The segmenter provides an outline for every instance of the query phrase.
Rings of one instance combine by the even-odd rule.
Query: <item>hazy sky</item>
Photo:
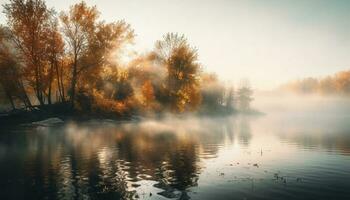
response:
[[[242,78],[248,78],[255,88],[272,88],[285,81],[308,76],[322,76],[342,70],[350,69],[350,0],[240,0],[106,0],[85,0],[89,5],[97,5],[104,20],[111,21],[122,19],[131,24],[137,35],[134,48],[141,51],[152,50],[155,41],[161,38],[166,32],[176,32],[185,34],[191,44],[198,48],[201,62],[206,70],[215,72],[224,80],[236,83]],[[47,0],[47,4],[59,11],[68,9],[69,5],[80,1],[70,0]],[[4,15],[0,14],[0,22],[5,23]],[[8,1],[0,0],[1,5]]]

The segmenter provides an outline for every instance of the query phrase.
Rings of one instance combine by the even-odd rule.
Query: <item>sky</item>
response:
[[[350,70],[350,1],[346,0],[170,0],[85,0],[90,5],[96,5],[101,14],[101,18],[109,22],[123,19],[132,26],[137,36],[133,48],[140,52],[145,52],[153,49],[155,41],[161,39],[163,35],[169,32],[177,32],[186,36],[190,44],[198,49],[200,62],[206,71],[215,72],[223,80],[229,83],[237,84],[243,79],[249,79],[253,87],[259,89],[272,89],[287,81],[311,76],[322,77],[343,70]],[[54,7],[57,11],[68,10],[69,6],[80,1],[76,0],[47,0],[47,6]],[[5,24],[5,15],[1,12],[0,23]],[[0,0],[1,5],[9,1]]]

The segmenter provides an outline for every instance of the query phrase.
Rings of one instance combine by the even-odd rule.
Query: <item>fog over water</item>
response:
[[[14,129],[2,130],[0,137],[1,194],[7,199],[18,199],[22,198],[37,199],[47,198],[52,199],[107,199],[111,198],[122,199],[166,199],[170,198],[183,199],[228,199],[232,197],[239,199],[347,199],[350,195],[348,189],[350,185],[350,127],[349,102],[344,98],[324,98],[313,96],[269,95],[264,98],[257,94],[253,107],[266,114],[262,116],[199,117],[190,116],[174,117],[169,116],[162,119],[145,119],[139,122],[121,122],[110,120],[93,120],[81,123],[67,122],[62,126],[48,127],[23,126]]]
[[[0,100],[0,199],[59,200],[101,199],[144,200],[231,200],[281,200],[327,200],[350,199],[350,39],[350,1],[310,0],[306,1],[280,0],[180,0],[176,1],[156,0],[149,1],[131,0],[127,1],[117,0],[0,0]],[[257,91],[276,88],[272,91]]]

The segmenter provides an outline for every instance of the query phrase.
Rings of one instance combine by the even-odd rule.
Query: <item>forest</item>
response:
[[[316,78],[310,77],[298,80],[292,81],[282,85],[280,89],[302,94],[312,94],[329,95],[333,95],[346,96],[350,95],[350,71],[342,71],[333,75],[320,78]]]
[[[219,80],[216,74],[205,71],[203,66],[198,59],[198,50],[190,44],[184,35],[177,33],[167,33],[155,43],[153,50],[146,53],[139,53],[127,63],[120,62],[122,53],[126,51],[126,47],[133,44],[136,34],[130,24],[122,20],[108,23],[100,19],[100,13],[96,6],[89,6],[83,1],[71,6],[68,11],[57,11],[47,6],[44,0],[10,0],[3,5],[6,22],[0,29],[0,92],[1,104],[9,105],[9,109],[27,111],[50,109],[58,112],[67,111],[73,111],[77,113],[117,116],[137,114],[147,114],[168,112],[177,113],[193,112],[203,114],[245,112],[250,111],[250,104],[252,100],[253,91],[248,81],[243,81],[237,89]]]

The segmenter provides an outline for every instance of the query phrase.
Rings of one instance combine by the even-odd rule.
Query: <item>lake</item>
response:
[[[350,199],[350,115],[331,115],[327,116],[294,114],[286,115],[280,113],[257,117],[242,116],[206,118],[187,117],[175,118],[170,117],[160,120],[145,120],[138,122],[119,122],[108,120],[98,120],[79,123],[69,122],[54,127],[32,126],[22,126],[0,131],[0,191],[1,199],[174,199],[345,199]]]

